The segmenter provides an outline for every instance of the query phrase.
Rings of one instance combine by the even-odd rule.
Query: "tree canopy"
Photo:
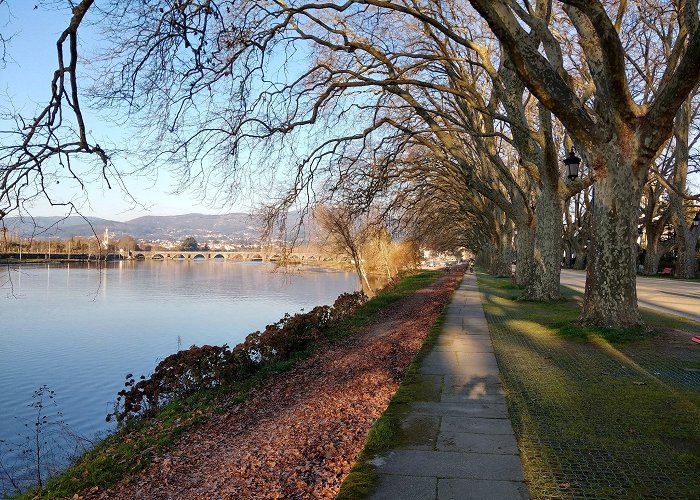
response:
[[[195,251],[199,250],[199,245],[197,241],[194,237],[185,237],[180,245],[180,249],[184,251]]]

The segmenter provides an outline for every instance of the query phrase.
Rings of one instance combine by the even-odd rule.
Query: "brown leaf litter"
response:
[[[391,305],[371,324],[358,333],[339,342],[325,344],[289,371],[276,376],[253,392],[244,402],[233,406],[224,414],[211,416],[205,422],[189,431],[166,455],[159,457],[143,471],[122,481],[109,491],[84,491],[81,496],[87,499],[229,499],[334,498],[362,447],[366,435],[373,423],[385,410],[405,371],[459,280],[461,272],[452,270],[426,288]]]

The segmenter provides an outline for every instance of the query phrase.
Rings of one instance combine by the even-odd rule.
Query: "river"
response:
[[[44,384],[54,392],[54,400],[44,396],[44,401],[52,404],[43,411],[52,413],[48,420],[64,420],[73,433],[89,437],[114,428],[105,421],[127,373],[148,375],[159,360],[181,348],[206,344],[232,346],[242,341],[247,334],[279,319],[287,312],[293,313],[321,304],[331,304],[340,293],[360,289],[356,274],[308,267],[286,272],[276,271],[272,264],[216,261],[122,261],[98,266],[92,264],[3,266],[0,282],[0,434],[2,459],[5,464],[17,462],[24,438],[31,433],[37,410],[29,405],[38,401],[31,395]]]

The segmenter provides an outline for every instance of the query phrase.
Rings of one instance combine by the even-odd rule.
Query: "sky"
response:
[[[5,5],[0,6],[0,30],[12,36],[8,49],[8,60],[6,66],[0,70],[0,106],[4,100],[30,118],[37,107],[45,105],[50,95],[50,83],[56,64],[56,40],[71,19],[69,10],[47,10],[41,7],[35,9],[36,1],[22,0],[9,0],[9,12]],[[104,181],[97,176],[92,177],[86,187],[87,197],[75,183],[64,182],[52,187],[54,196],[62,200],[71,200],[78,204],[83,215],[123,221],[146,215],[173,215],[196,212],[203,213],[221,213],[251,210],[252,202],[243,200],[232,206],[214,207],[201,204],[196,193],[190,191],[176,195],[172,193],[176,182],[168,172],[161,171],[156,175],[141,177],[130,176],[123,179],[129,192],[138,203],[136,204],[114,185],[109,189]],[[125,134],[132,134],[136,132],[127,129],[115,130],[100,120],[99,116],[88,109],[84,112],[88,128],[93,131],[96,137],[104,135],[116,143]],[[28,208],[32,216],[44,216],[65,215],[66,207],[52,207],[47,203],[36,203]],[[89,50],[96,42],[89,29],[79,33],[81,48]],[[128,158],[113,156],[112,160],[116,163],[118,168],[129,170]]]

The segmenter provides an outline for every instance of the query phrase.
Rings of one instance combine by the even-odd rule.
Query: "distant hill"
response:
[[[253,242],[259,239],[263,229],[262,221],[246,213],[232,213],[219,215],[193,214],[171,216],[149,216],[139,217],[125,222],[121,222],[91,217],[84,218],[76,216],[66,218],[56,217],[40,217],[30,218],[8,217],[2,220],[12,235],[19,231],[24,239],[31,236],[41,239],[63,239],[75,236],[89,237],[95,234],[102,235],[107,227],[111,238],[116,239],[127,234],[139,239],[150,240],[181,240],[189,235],[199,240],[216,240],[241,242]],[[299,216],[295,214],[290,217],[290,222],[296,222]]]

